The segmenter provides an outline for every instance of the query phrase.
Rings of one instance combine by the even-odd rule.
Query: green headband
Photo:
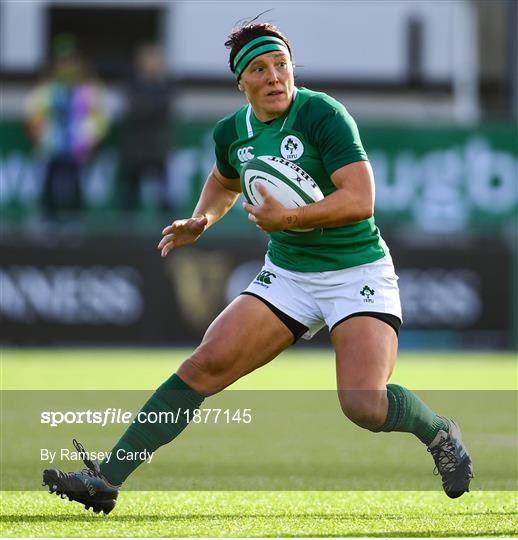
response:
[[[239,82],[241,74],[251,61],[258,56],[268,52],[277,51],[288,52],[286,53],[291,54],[285,42],[281,39],[274,36],[262,36],[252,40],[243,46],[233,60],[233,71]]]

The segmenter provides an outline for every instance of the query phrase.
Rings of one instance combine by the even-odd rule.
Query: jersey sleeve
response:
[[[235,138],[233,135],[235,132],[235,128],[233,125],[232,119],[226,118],[216,124],[213,135],[215,145],[216,165],[219,171],[224,177],[232,179],[239,177],[239,174],[229,161],[229,148]]]
[[[312,138],[315,145],[320,152],[325,169],[329,176],[338,169],[353,162],[369,160],[362,144],[356,123],[343,105],[335,100],[316,99],[316,103],[312,104]]]

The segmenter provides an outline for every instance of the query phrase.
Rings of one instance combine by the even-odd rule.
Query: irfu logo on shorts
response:
[[[360,294],[364,297],[364,302],[369,303],[374,303],[374,299],[370,298],[374,295],[375,291],[375,290],[370,288],[368,285],[365,285],[361,291],[360,290]]]
[[[276,275],[272,272],[264,270],[262,270],[257,276],[255,279],[255,282],[263,286],[267,287],[272,284],[272,278],[276,278]]]

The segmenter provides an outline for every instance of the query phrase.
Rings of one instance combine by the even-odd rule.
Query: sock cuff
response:
[[[160,385],[159,389],[170,390],[189,390],[195,392],[193,388],[186,383],[175,373]]]
[[[177,401],[176,392],[180,391],[185,399],[186,399],[193,408],[197,407],[204,401],[204,396],[198,393],[180,378],[177,374],[173,374],[170,378],[165,381],[157,390],[154,397],[159,398],[171,406],[176,406]]]
[[[386,419],[382,426],[370,430],[374,432],[389,432],[394,431],[404,414],[405,409],[404,404],[405,403],[404,399],[405,388],[399,385],[393,384],[388,384],[387,386],[388,410]]]

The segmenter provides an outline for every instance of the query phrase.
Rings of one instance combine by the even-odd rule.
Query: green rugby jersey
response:
[[[289,109],[280,117],[269,123],[263,123],[256,118],[250,105],[245,106],[235,113],[219,121],[214,132],[216,163],[219,171],[227,178],[238,178],[242,167],[250,159],[263,155],[280,156],[297,164],[312,177],[326,196],[337,190],[330,178],[331,174],[341,167],[353,162],[369,160],[362,145],[356,124],[343,105],[328,95],[303,88],[299,88]],[[290,270],[304,272],[329,271],[352,267],[378,260],[389,252],[372,217],[366,220],[335,228],[323,228],[303,233],[290,231],[274,232],[269,235],[268,256],[274,264]]]

